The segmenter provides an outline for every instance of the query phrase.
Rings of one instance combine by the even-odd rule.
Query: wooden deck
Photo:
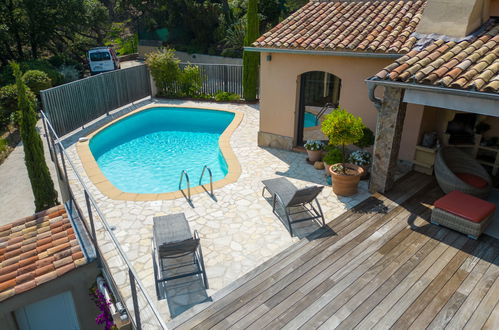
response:
[[[214,302],[190,310],[176,318],[170,325],[183,329],[235,328],[270,329],[356,328],[397,329],[414,328],[449,329],[474,328],[499,329],[499,241],[486,236],[474,241],[461,234],[428,223],[432,202],[442,194],[432,178],[412,172],[399,182],[394,190],[385,196],[377,194],[329,223],[330,230],[321,230],[308,239],[304,239],[213,297]]]

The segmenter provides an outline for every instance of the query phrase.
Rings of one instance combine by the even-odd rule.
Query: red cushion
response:
[[[466,183],[476,188],[480,189],[485,188],[488,186],[488,182],[482,178],[476,175],[469,173],[454,173],[456,176]]]
[[[452,191],[452,192],[437,200],[434,204],[435,207],[443,210],[468,220],[478,223],[482,221],[492,214],[493,214],[496,208],[495,204],[464,193],[459,191]]]

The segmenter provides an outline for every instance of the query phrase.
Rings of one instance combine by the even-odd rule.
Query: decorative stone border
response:
[[[148,109],[161,107],[168,108],[182,108],[182,106],[175,106],[155,103],[137,109],[121,117],[114,120],[86,136],[87,140],[83,141],[77,143],[77,151],[87,175],[91,181],[98,189],[103,194],[109,198],[114,200],[135,201],[146,201],[171,200],[184,197],[181,191],[156,194],[144,194],[123,192],[111,183],[105,176],[100,169],[90,149],[89,145],[90,141],[94,136],[108,127],[125,118],[131,116]],[[213,189],[218,189],[232,183],[236,182],[241,174],[241,167],[230,145],[230,138],[243,119],[243,113],[237,111],[203,107],[193,107],[189,106],[188,108],[203,110],[209,110],[231,112],[235,115],[232,121],[219,138],[219,145],[223,155],[228,165],[228,172],[224,179],[213,182]],[[202,186],[191,187],[191,195],[206,193]]]

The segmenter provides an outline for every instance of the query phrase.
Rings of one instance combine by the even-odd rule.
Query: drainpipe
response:
[[[382,103],[382,99],[378,98],[375,96],[375,92],[377,85],[369,81],[367,81],[368,89],[368,95],[371,102],[373,102],[378,112],[380,111]]]

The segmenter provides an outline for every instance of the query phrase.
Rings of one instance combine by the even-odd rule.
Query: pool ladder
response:
[[[213,191],[213,177],[211,169],[206,165],[203,168],[202,173],[199,180],[199,184],[210,196],[213,200],[217,201]],[[182,170],[179,180],[179,184],[178,188],[182,193],[192,207],[194,207],[192,202],[189,176],[186,170]],[[210,190],[208,193],[208,191],[202,183],[202,180],[207,170],[210,178]],[[187,185],[187,195],[185,195],[183,188],[182,190],[182,185],[184,177],[185,177]]]
[[[325,113],[328,109],[336,107],[331,103],[326,103],[322,109],[320,110],[316,116],[315,126],[316,124],[316,127],[319,123],[320,119]]]

